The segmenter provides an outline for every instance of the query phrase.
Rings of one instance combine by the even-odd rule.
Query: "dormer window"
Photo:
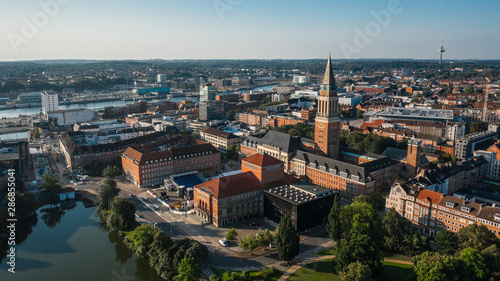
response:
[[[495,213],[494,216],[494,220],[496,221],[500,221],[500,213]]]
[[[446,207],[453,208],[455,207],[456,203],[456,202],[451,201],[447,201],[446,203]]]
[[[471,207],[469,206],[465,205],[461,207],[461,211],[464,212],[469,213],[471,211]]]

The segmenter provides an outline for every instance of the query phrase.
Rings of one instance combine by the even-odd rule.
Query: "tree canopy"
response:
[[[53,203],[59,201],[59,195],[62,189],[61,185],[59,184],[59,180],[55,177],[54,176],[46,174],[42,176],[43,181],[40,187],[42,191],[41,190],[40,196],[42,200],[49,203]]]
[[[299,246],[299,241],[300,239],[293,225],[289,215],[284,215],[281,219],[277,229],[275,237],[276,247],[279,257],[287,263],[291,261],[298,255],[300,250]]]

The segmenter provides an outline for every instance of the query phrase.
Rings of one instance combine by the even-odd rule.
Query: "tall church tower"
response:
[[[318,98],[318,108],[315,123],[315,142],[318,148],[326,154],[334,159],[339,159],[340,120],[338,110],[338,101],[335,80],[332,70],[331,56],[329,56],[327,65],[320,91],[320,95]]]

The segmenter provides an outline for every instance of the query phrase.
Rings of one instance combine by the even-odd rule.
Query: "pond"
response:
[[[2,257],[0,268],[0,280],[35,280],[108,281],[130,281],[134,280],[147,281],[163,281],[149,265],[147,260],[139,257],[124,245],[123,239],[114,232],[104,228],[100,224],[100,219],[96,215],[96,207],[86,208],[82,202],[69,201],[62,206],[51,207],[47,206],[41,208],[29,219],[21,222],[25,225],[17,225],[16,234],[17,243],[16,248],[16,274],[9,273],[4,251]]]

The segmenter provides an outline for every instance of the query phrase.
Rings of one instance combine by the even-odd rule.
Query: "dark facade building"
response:
[[[112,118],[123,118],[127,116],[128,114],[139,113],[143,113],[147,111],[148,107],[148,105],[146,101],[140,101],[133,104],[128,105],[119,107],[106,107],[104,110],[104,117],[109,119]]]
[[[0,142],[0,163],[7,169],[12,168],[16,170],[17,176],[23,179],[28,178],[29,174],[29,167],[30,159],[29,144],[27,138],[22,140],[14,140],[4,141]]]
[[[224,102],[222,101],[210,100],[212,101],[206,101],[200,102],[199,111],[199,117],[200,121],[208,121],[221,119],[225,118],[226,111]]]
[[[334,196],[338,196],[336,192],[307,182],[301,182],[288,185],[282,185],[264,190],[264,214],[267,218],[276,223],[280,222],[281,217],[287,214],[290,215],[293,225],[297,231],[303,231],[325,223],[334,201]]]

